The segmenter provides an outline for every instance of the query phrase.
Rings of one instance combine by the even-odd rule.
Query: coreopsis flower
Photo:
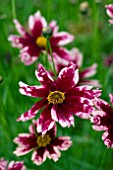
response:
[[[46,27],[48,27],[52,29],[52,34],[49,40],[50,40],[51,47],[53,52],[53,56],[56,55],[63,58],[68,59],[68,52],[65,48],[61,47],[73,41],[74,40],[74,36],[66,32],[62,31],[63,32],[58,32],[58,26],[56,25],[56,21],[52,20],[47,26],[47,23],[44,17],[42,16],[41,15],[40,11],[37,11],[34,15],[30,15],[29,19],[28,20],[28,25],[27,32],[24,28],[19,22],[17,19],[14,19],[14,23],[18,32],[19,32],[20,36],[16,35],[13,35],[9,36],[8,40],[12,42],[12,46],[20,49],[20,56],[22,63],[23,61],[25,65],[29,65],[36,61],[40,54],[42,51],[42,53],[46,51],[47,42],[47,38],[42,35],[46,33],[43,33]],[[50,30],[49,33],[50,35]]]
[[[47,158],[52,159],[55,161],[57,161],[59,158],[61,154],[60,155],[60,150],[67,150],[72,144],[70,137],[66,136],[55,137],[56,135],[56,128],[55,124],[45,135],[42,135],[42,133],[38,133],[36,129],[38,129],[39,123],[38,125],[38,121],[33,121],[33,125],[31,125],[29,129],[30,131],[30,133],[23,133],[18,135],[14,140],[15,143],[19,145],[18,146],[14,152],[14,154],[16,154],[18,156],[24,155],[32,151],[33,151],[32,158],[31,158],[34,163],[38,165],[42,164],[46,159]]]
[[[107,15],[111,18],[109,21],[110,24],[113,24],[113,4],[107,4],[109,5],[105,5]]]
[[[111,147],[113,148],[113,109],[106,101],[99,99],[95,101],[95,105],[97,108],[97,110],[92,112],[91,122],[93,123],[93,126],[92,126],[94,130],[103,131],[105,131],[102,136],[102,140],[104,140],[104,144],[107,145],[108,148]],[[110,99],[110,100],[113,106],[113,94],[111,94],[109,95]]]
[[[79,80],[78,69],[76,69],[75,63],[74,65],[73,63],[61,70],[59,74],[57,79],[55,80],[50,76],[49,72],[46,71],[40,63],[38,66],[38,70],[36,70],[36,76],[41,84],[43,85],[39,86],[30,86],[22,82],[19,82],[20,88],[20,93],[24,95],[39,98],[41,98],[32,108],[23,114],[18,118],[18,121],[23,120],[21,121],[26,121],[35,117],[38,111],[43,108],[43,110],[39,118],[39,127],[38,132],[42,131],[43,134],[54,125],[55,122],[59,122],[62,127],[68,127],[72,125],[74,125],[74,119],[73,114],[83,118],[88,118],[90,113],[93,109],[93,106],[92,99],[101,95],[101,94],[100,90],[96,89],[97,90],[91,90],[92,86],[76,86]]]
[[[26,169],[22,161],[21,162],[17,161],[18,162],[12,161],[8,164],[8,161],[4,160],[4,158],[1,158],[0,161],[0,170],[26,170]]]
[[[75,63],[79,69],[82,67],[83,59],[83,54],[78,50],[80,49],[74,48],[70,51],[69,50],[70,55],[69,60],[65,60],[60,58],[55,58],[55,63],[57,72],[59,73],[61,70],[63,68],[69,65],[71,61],[72,62]],[[97,65],[95,62],[94,64],[84,69],[79,71],[79,79],[78,84],[81,85],[89,85],[97,87],[101,87],[101,85],[100,85],[98,80],[94,79],[87,79],[95,75],[97,71]]]

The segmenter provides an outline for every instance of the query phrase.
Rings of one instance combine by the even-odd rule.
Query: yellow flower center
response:
[[[57,91],[53,91],[55,92],[50,92],[50,93],[47,98],[47,100],[50,102],[48,103],[59,104],[63,103],[64,99],[65,101],[65,96],[63,92]]]
[[[36,43],[38,46],[38,47],[42,48],[46,48],[47,43],[47,39],[45,37],[41,36],[36,39]]]
[[[37,143],[39,147],[44,147],[49,144],[50,144],[51,139],[49,135],[47,134],[46,134],[42,137],[43,136],[39,136],[37,139]]]

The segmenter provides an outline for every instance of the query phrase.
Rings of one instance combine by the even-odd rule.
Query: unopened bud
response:
[[[42,29],[42,35],[47,38],[50,38],[52,35],[52,28],[48,27],[46,27]]]
[[[83,15],[87,15],[89,11],[89,3],[86,1],[85,1],[81,3],[80,6],[80,11]]]

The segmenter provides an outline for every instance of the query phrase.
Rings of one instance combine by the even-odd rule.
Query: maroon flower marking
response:
[[[8,164],[8,161],[4,160],[4,158],[1,158],[0,161],[0,170],[26,170],[25,166],[24,166],[23,162],[20,162],[16,161],[18,162],[12,161]]]
[[[70,55],[69,59],[67,60],[60,58],[56,56],[55,59],[55,63],[57,72],[58,74],[61,70],[62,69],[67,66],[72,62],[76,64],[78,69],[80,69],[82,66],[83,56],[81,52],[76,48],[71,49],[73,50],[68,51]],[[94,64],[82,70],[80,70],[79,75],[79,80],[78,84],[81,85],[89,85],[97,87],[101,87],[101,85],[100,85],[98,80],[94,79],[88,79],[91,77],[95,75],[97,71],[97,65],[95,62]]]
[[[42,108],[43,108],[43,110],[39,118],[39,127],[38,132],[42,131],[43,134],[54,125],[55,121],[61,123],[59,124],[63,127],[74,125],[74,119],[73,114],[78,116],[82,118],[89,118],[90,112],[94,109],[92,100],[96,97],[99,97],[101,94],[100,90],[96,89],[97,90],[91,90],[92,86],[75,86],[78,82],[79,78],[78,71],[76,68],[75,64],[72,63],[71,65],[61,70],[56,80],[53,80],[49,73],[45,70],[41,64],[38,65],[38,71],[36,71],[36,76],[42,85],[43,86],[31,86],[27,85],[22,82],[19,83],[20,87],[20,93],[24,95],[30,96],[32,97],[41,98],[36,104],[31,107],[31,109],[26,112],[19,117],[18,120],[26,121],[35,117],[38,111]]]
[[[60,150],[67,150],[72,144],[70,137],[65,136],[55,137],[56,133],[56,128],[55,124],[45,135],[42,135],[42,133],[38,133],[37,130],[39,125],[39,121],[35,122],[34,120],[33,125],[30,126],[30,132],[29,134],[23,133],[25,134],[19,134],[14,140],[15,143],[19,145],[18,146],[14,152],[14,154],[16,154],[18,156],[24,155],[31,151],[33,151],[32,158],[31,158],[34,163],[38,165],[42,164],[46,159],[47,157],[50,159],[54,159],[52,160],[56,161],[59,159],[60,155]]]
[[[96,99],[98,100],[95,100],[95,105],[97,108],[97,110],[92,112],[91,122],[93,123],[93,129],[100,131],[105,131],[102,136],[102,140],[104,140],[104,144],[107,145],[108,149],[109,147],[113,147],[113,108],[105,101],[100,99]],[[110,100],[113,106],[113,94],[108,95],[110,96]]]
[[[17,19],[14,19],[14,23],[18,32],[19,32],[20,36],[14,35],[10,35],[8,39],[8,40],[12,42],[12,46],[20,49],[20,56],[22,63],[23,61],[25,65],[29,65],[35,62],[39,56],[41,52],[43,52],[46,50],[47,40],[42,34],[42,30],[47,27],[47,23],[44,17],[40,15],[42,14],[38,10],[35,14],[30,16],[28,22],[28,32],[27,32]],[[69,55],[66,49],[61,46],[63,46],[73,41],[74,40],[74,36],[66,32],[58,32],[58,26],[56,25],[56,21],[54,21],[52,20],[48,25],[52,30],[52,35],[50,38],[50,43],[52,48],[53,54],[54,57],[56,55],[62,58],[68,59],[69,57]]]

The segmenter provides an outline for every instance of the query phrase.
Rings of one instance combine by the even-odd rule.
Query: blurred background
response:
[[[31,121],[25,122],[16,122],[16,119],[33,105],[37,99],[27,97],[20,94],[18,83],[20,80],[30,85],[35,85],[39,84],[35,76],[34,71],[36,70],[38,61],[29,66],[25,66],[20,60],[18,56],[19,50],[12,47],[10,43],[7,39],[9,35],[17,33],[13,23],[13,13],[12,4],[13,0],[5,0],[0,2],[0,157],[4,157],[7,161],[16,160],[14,161],[24,160],[26,166],[28,170],[38,169],[43,170],[47,169],[62,170],[97,170],[100,168],[102,160],[103,160],[102,170],[113,170],[112,162],[113,158],[113,149],[108,149],[104,159],[103,157],[106,147],[101,139],[102,133],[92,130],[91,123],[87,120],[82,120],[75,116],[75,128],[72,127],[63,129],[57,123],[58,131],[57,135],[66,135],[71,137],[74,145],[67,151],[62,151],[62,155],[58,162],[54,163],[53,161],[48,159],[38,168],[31,160],[31,153],[17,158],[13,153],[16,147],[12,140],[20,133],[24,132],[28,133],[28,127]],[[93,78],[97,79],[99,80],[103,90],[101,98],[109,102],[109,93],[113,93],[113,30],[113,26],[108,23],[109,17],[106,15],[105,4],[113,3],[113,0],[88,0],[86,7],[81,4],[85,1],[79,0],[26,0],[15,0],[16,15],[21,24],[27,28],[27,22],[29,15],[34,14],[38,10],[40,10],[42,15],[46,18],[48,23],[53,19],[56,20],[60,31],[67,31],[75,36],[74,42],[65,47],[69,49],[76,47],[82,52],[84,57],[83,64],[81,69],[85,68],[96,62],[98,65],[97,74]]]

